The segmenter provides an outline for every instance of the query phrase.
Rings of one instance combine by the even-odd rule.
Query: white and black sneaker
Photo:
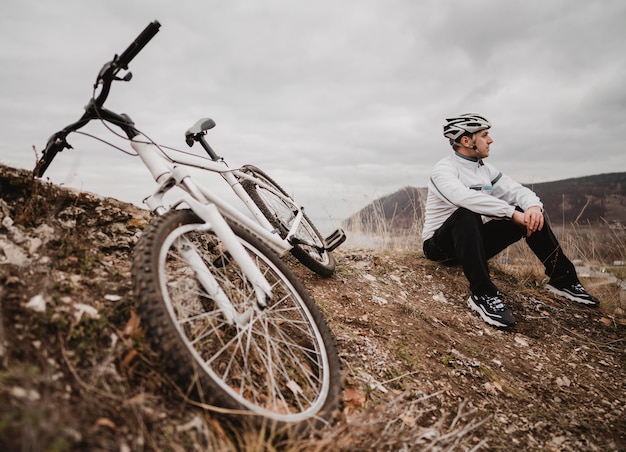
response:
[[[497,327],[504,328],[513,327],[516,323],[516,321],[512,314],[504,304],[500,293],[492,296],[488,295],[472,295],[468,298],[467,303],[470,308],[478,312],[484,321],[489,324]]]
[[[599,300],[589,294],[579,282],[571,284],[561,284],[550,282],[546,285],[546,289],[556,294],[566,298],[572,301],[592,307],[597,307],[599,304]]]

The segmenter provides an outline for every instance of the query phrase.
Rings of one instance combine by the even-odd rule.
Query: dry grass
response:
[[[429,450],[479,450],[485,443],[474,433],[490,423],[489,414],[479,413],[462,402],[450,401],[450,396],[435,389],[430,393],[413,390],[394,393],[395,397],[382,397],[373,389],[362,406],[347,406],[342,420],[312,436],[305,436],[270,427],[263,429],[241,428],[225,423],[219,410],[187,400],[185,389],[178,388],[163,371],[155,354],[149,350],[139,328],[133,325],[132,299],[127,274],[127,248],[113,249],[101,246],[97,260],[86,262],[81,256],[92,256],[92,248],[99,249],[85,223],[78,223],[82,234],[67,234],[65,254],[55,244],[46,255],[55,262],[26,267],[3,266],[0,272],[3,323],[0,327],[0,447],[10,450],[218,450],[222,451]],[[608,260],[626,256],[625,230],[595,230],[580,226],[556,231],[569,256],[605,273],[624,280],[624,268],[605,265]],[[414,226],[400,234],[387,228],[361,225],[357,233],[374,240],[369,247],[378,251],[421,250],[421,225],[417,220]],[[526,290],[543,280],[542,268],[526,247],[519,244],[495,259],[496,266],[517,277]],[[614,310],[606,315],[616,321],[620,319],[617,312],[625,306],[623,291],[615,284],[589,276],[584,283]],[[65,298],[98,305],[101,319],[75,318]],[[23,307],[30,297],[43,289],[49,292],[47,313],[35,313]],[[399,306],[407,316],[421,318],[420,311],[408,302]],[[103,293],[115,293],[121,295],[121,301],[102,301]],[[356,278],[352,291],[356,295],[364,284]],[[384,267],[374,262],[372,274]],[[393,283],[393,279],[381,278],[380,284]],[[337,281],[338,292],[349,292]],[[419,278],[410,285],[417,286],[426,280]],[[345,317],[353,321],[351,310]],[[94,231],[104,227],[94,224]]]
[[[388,220],[385,216],[382,203],[378,200],[371,204],[371,210],[365,215],[359,215],[351,219],[348,228],[348,240],[341,246],[345,248],[358,249],[372,249],[380,251],[399,251],[421,249],[421,240],[422,224],[420,213],[423,206],[413,206],[413,220],[408,227],[398,228],[393,228],[395,216]]]
[[[604,222],[598,225],[582,224],[556,225],[553,229],[566,255],[575,263],[580,277],[586,288],[602,301],[602,311],[609,316],[611,320],[626,324],[626,228],[612,225]],[[388,226],[394,222],[385,220],[382,205],[373,202],[373,214],[367,217],[357,217],[351,222],[347,241],[343,246],[348,249],[369,249],[381,252],[394,251],[421,250],[422,215],[417,212],[424,206],[413,206],[415,222],[407,229],[392,229]],[[492,264],[497,268],[518,278],[519,284],[525,287],[533,286],[542,287],[547,280],[543,266],[526,244],[524,240],[520,240],[492,259]]]

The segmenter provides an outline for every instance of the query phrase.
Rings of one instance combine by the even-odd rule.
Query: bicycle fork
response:
[[[226,248],[252,284],[256,296],[257,306],[261,309],[266,308],[272,297],[272,291],[270,285],[221,214],[215,204],[203,204],[190,197],[185,201],[196,214],[209,225],[224,244]],[[231,302],[225,294],[195,249],[191,247],[191,251],[183,250],[190,260],[189,264],[193,268],[208,294],[212,296],[220,297],[224,306],[220,306],[220,302],[216,301],[228,319],[231,312],[235,312]],[[188,248],[183,244],[182,248]],[[248,321],[240,318],[246,323]]]

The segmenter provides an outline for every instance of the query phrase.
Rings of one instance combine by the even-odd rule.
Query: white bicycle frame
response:
[[[253,284],[259,307],[264,307],[271,296],[271,287],[225,220],[224,217],[250,230],[281,256],[287,253],[292,247],[288,240],[281,237],[250,198],[239,182],[238,177],[251,179],[271,190],[291,205],[293,201],[260,181],[240,172],[237,176],[228,171],[224,171],[223,163],[214,161],[195,155],[182,153],[175,159],[164,155],[157,145],[145,141],[140,135],[131,140],[131,146],[137,153],[159,186],[156,191],[145,200],[146,205],[154,212],[160,215],[173,208],[185,205],[210,226],[228,249],[230,253]],[[251,219],[207,189],[193,181],[186,167],[192,167],[220,173],[253,214],[256,220]],[[228,299],[202,261],[196,251],[182,245],[180,250],[194,270],[207,293],[215,299],[229,322],[245,323],[245,319],[239,320]],[[179,187],[184,191],[169,207],[165,206],[164,197],[173,187]],[[298,208],[298,214],[287,237],[293,235],[299,226],[303,213],[302,208]]]
[[[246,206],[260,225],[272,234],[268,238],[273,241],[283,242],[281,246],[287,246],[287,251],[292,248],[290,240],[296,233],[301,223],[304,213],[304,207],[296,205],[290,197],[286,196],[272,186],[239,170],[230,170],[224,161],[216,161],[210,160],[205,162],[203,168],[208,170],[217,172],[224,178],[231,188]],[[243,179],[253,181],[258,185],[270,191],[297,212],[293,222],[285,238],[281,238],[275,228],[267,219],[242,186],[240,181]],[[221,166],[226,166],[226,172]],[[300,239],[301,244],[304,241]],[[310,245],[315,246],[312,242]]]

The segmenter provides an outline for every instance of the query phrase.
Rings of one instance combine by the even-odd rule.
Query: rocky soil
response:
[[[624,316],[626,297],[618,284],[595,278],[582,279],[588,289],[604,301],[596,311],[571,304],[542,289],[542,277],[529,265],[518,268],[494,266],[494,277],[519,322],[514,331],[500,331],[486,325],[464,305],[468,287],[459,269],[439,266],[424,259],[421,252],[338,249],[336,275],[326,280],[289,261],[322,309],[335,336],[345,375],[344,408],[340,419],[312,438],[233,429],[208,407],[198,406],[163,372],[158,350],[150,350],[134,310],[130,278],[130,252],[150,216],[146,211],[115,200],[69,191],[48,183],[32,181],[28,172],[0,166],[0,450],[118,450],[455,450],[626,450],[626,330]]]

